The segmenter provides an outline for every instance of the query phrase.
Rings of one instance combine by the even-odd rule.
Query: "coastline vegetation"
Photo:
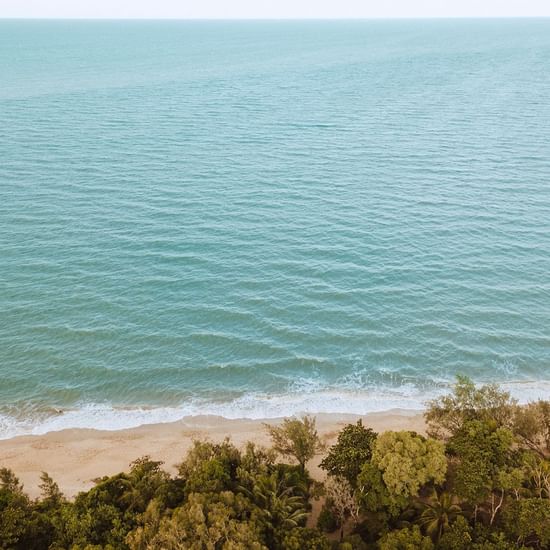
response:
[[[410,431],[390,431],[378,434],[360,422],[344,427],[319,464],[326,473],[325,482],[313,481],[306,466],[322,449],[313,418],[288,419],[278,426],[265,426],[273,441],[270,450],[251,443],[239,450],[227,439],[221,443],[197,440],[172,477],[162,469],[162,463],[143,457],[132,463],[128,472],[96,480],[95,486],[69,502],[49,474],[43,473],[40,499],[29,499],[13,471],[0,467],[0,549],[29,550],[247,550],[372,550],[475,550],[550,549],[550,402],[540,401],[521,406],[495,384],[477,387],[466,377],[459,377],[452,393],[429,402],[426,411],[427,437]],[[312,514],[312,503],[317,501],[320,513]]]

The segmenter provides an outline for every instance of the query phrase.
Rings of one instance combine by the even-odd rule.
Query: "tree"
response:
[[[193,446],[188,452],[185,459],[178,467],[179,474],[185,481],[185,485],[187,493],[200,492],[219,492],[236,488],[237,472],[241,462],[241,454],[228,438],[221,443],[214,443],[207,441],[194,441]]]
[[[462,376],[458,376],[451,395],[444,395],[428,402],[425,417],[428,427],[428,433],[432,436],[438,438],[446,438],[457,432],[465,422],[473,420],[490,420],[496,422],[499,427],[511,427],[516,409],[517,401],[511,398],[509,393],[501,390],[494,384],[490,384],[477,388],[469,378]]]
[[[459,460],[454,473],[453,488],[456,494],[474,506],[474,518],[476,514],[478,505],[488,500],[495,490],[499,490],[499,503],[492,499],[492,520],[498,510],[495,506],[502,505],[505,490],[509,488],[508,482],[512,483],[515,478],[508,478],[504,476],[510,463],[510,452],[514,437],[508,429],[500,427],[493,421],[474,420],[465,422],[456,432],[448,442],[448,452]]]
[[[25,540],[28,529],[28,525],[30,513],[30,502],[27,496],[23,492],[23,488],[18,479],[12,471],[6,468],[0,468],[0,549],[11,550],[15,548],[22,548],[21,543]]]
[[[41,490],[41,497],[40,506],[44,509],[55,509],[65,502],[64,494],[60,490],[58,485],[46,472],[42,472],[40,477],[41,481],[39,487]]]
[[[515,498],[519,500],[519,496],[525,477],[525,473],[522,468],[510,467],[505,467],[504,469],[500,469],[493,481],[493,485],[490,500],[490,525],[494,523],[496,518],[504,503],[505,497],[508,493],[514,494]]]
[[[463,515],[458,515],[455,521],[453,522],[442,536],[438,545],[438,550],[470,550],[472,546],[472,538],[471,529],[466,519]]]
[[[146,510],[141,516],[139,520],[140,525],[134,530],[129,532],[125,540],[126,543],[131,550],[148,550],[158,533],[161,523],[162,515],[160,506],[158,500],[152,500],[149,504]]]
[[[318,436],[315,418],[306,416],[301,419],[293,418],[285,418],[281,426],[265,425],[266,429],[272,440],[273,448],[283,456],[295,458],[298,463],[302,472],[304,472],[306,462],[312,459],[316,453],[321,452],[324,448]]]
[[[201,550],[206,549],[237,550],[245,548],[252,550],[268,550],[262,541],[258,527],[253,522],[241,518],[247,506],[244,496],[225,491],[215,495],[203,493],[194,493],[190,494],[185,504],[175,510],[171,518],[166,518],[161,521],[157,534],[148,543],[147,550]]]
[[[467,548],[470,550],[529,550],[524,546],[517,541],[510,541],[503,532],[488,529],[480,523],[477,523],[473,533],[473,544]]]
[[[356,526],[359,516],[360,508],[356,498],[355,491],[346,478],[330,476],[326,483],[327,497],[331,504],[332,509],[340,527],[340,540],[342,540],[344,535],[344,528],[347,518],[351,516]]]
[[[540,457],[545,458],[550,457],[550,401],[540,401],[531,403],[516,409],[513,426],[513,430],[519,441],[523,446],[537,453]]]
[[[448,493],[444,492],[438,495],[434,490],[430,499],[422,504],[423,510],[418,522],[425,530],[428,535],[437,543],[441,538],[444,532],[448,530],[451,524],[461,513],[461,508],[457,503],[455,498]]]
[[[462,412],[446,443],[407,431],[387,432],[378,436],[359,422],[345,427],[322,465],[329,473],[325,488],[313,481],[305,469],[306,462],[320,447],[314,419],[289,419],[277,427],[268,426],[276,448],[267,450],[250,443],[242,452],[227,439],[221,443],[195,442],[173,478],[162,469],[162,463],[144,457],[134,461],[126,472],[96,480],[93,488],[76,496],[74,502],[66,500],[52,478],[44,472],[41,477],[41,497],[30,500],[14,473],[0,467],[0,550],[243,550],[329,550],[403,549],[446,550],[550,550],[550,461],[546,456],[546,402],[535,403],[513,417],[513,424],[507,425],[487,414],[497,400],[494,393],[484,394],[484,407],[478,407],[479,397],[467,383],[461,394]],[[322,493],[328,496],[317,526],[331,533],[353,519],[353,534],[331,542],[318,530],[305,527],[311,498]],[[299,465],[276,462],[277,453],[295,458]],[[466,407],[469,398],[474,404]]]
[[[326,537],[316,529],[311,529],[303,527],[295,527],[285,534],[282,543],[282,547],[285,550],[331,550],[332,546]]]
[[[67,513],[65,538],[71,541],[71,547],[98,545],[103,547],[126,548],[125,540],[129,532],[138,527],[138,518],[147,508],[151,499],[164,495],[166,488],[169,484],[169,475],[160,469],[161,462],[151,461],[147,456],[132,462],[130,471],[95,480],[96,484],[90,491],[77,495],[73,505]]]
[[[550,498],[550,461],[541,458],[531,453],[525,453],[523,456],[523,464],[527,475],[536,493],[539,498]]]
[[[144,456],[131,463],[127,486],[121,501],[128,511],[135,511],[142,514],[147,508],[150,501],[158,495],[159,491],[164,485],[168,483],[170,477],[161,467],[164,462],[151,460],[149,456]]]
[[[372,429],[364,427],[361,420],[358,420],[357,424],[349,424],[343,428],[338,435],[337,443],[331,447],[328,453],[319,466],[328,472],[329,475],[344,477],[355,488],[357,479],[363,465],[371,460],[373,446],[376,440],[377,435]]]
[[[391,532],[385,535],[379,542],[378,546],[379,550],[433,550],[434,546],[432,540],[428,537],[423,536],[418,526],[414,525],[414,526]]]
[[[547,548],[550,544],[550,500],[546,499],[532,498],[516,500],[508,508],[504,517],[506,529],[510,536],[525,544],[530,546],[535,544],[537,548]]]
[[[263,518],[274,530],[281,529],[287,530],[299,526],[305,521],[307,514],[306,514],[304,498],[302,496],[294,494],[294,487],[285,485],[285,480],[280,478],[278,472],[274,472],[269,475],[261,475],[255,481],[252,491],[243,491],[258,508],[257,514]]]
[[[390,518],[398,516],[403,509],[407,506],[408,498],[401,496],[391,494],[383,480],[382,472],[376,465],[371,462],[364,465],[357,479],[357,497],[363,508],[368,512],[382,514],[381,520],[383,524]]]
[[[412,432],[405,431],[397,432],[388,431],[378,437],[373,451],[372,462],[381,470],[383,480],[391,496],[409,498],[417,496],[421,487],[429,482],[439,484],[444,481],[447,468],[447,461],[442,443],[431,439],[426,439]]]
[[[339,526],[337,519],[336,519],[330,499],[325,499],[320,511],[319,515],[317,519],[317,528],[321,531],[325,533],[334,533]]]
[[[0,490],[4,492],[3,495],[4,496],[10,493],[14,495],[20,496],[24,496],[23,490],[23,486],[12,470],[2,467],[0,470]]]

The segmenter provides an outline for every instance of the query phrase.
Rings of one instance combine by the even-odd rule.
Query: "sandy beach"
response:
[[[22,436],[0,441],[0,467],[10,467],[23,483],[26,491],[32,498],[39,495],[38,485],[40,473],[45,470],[56,480],[65,494],[70,497],[93,486],[93,479],[126,470],[132,461],[147,454],[153,459],[163,461],[166,470],[173,473],[194,440],[201,439],[220,441],[228,436],[239,447],[249,441],[268,446],[269,439],[263,426],[264,422],[277,423],[282,419],[265,420],[233,420],[212,416],[195,416],[171,423],[147,425],[132,429],[116,431],[103,431],[87,429],[70,429],[37,436]],[[366,416],[321,414],[317,416],[317,425],[320,436],[329,445],[335,441],[338,431],[347,424],[361,418],[364,424],[379,432],[387,430],[413,430],[421,433],[424,429],[423,415],[416,411],[395,410],[387,412],[370,414]],[[318,466],[320,457],[315,457],[308,466],[313,476],[320,479],[323,475]]]

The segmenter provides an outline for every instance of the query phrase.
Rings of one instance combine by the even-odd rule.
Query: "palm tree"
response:
[[[268,517],[272,525],[287,529],[291,529],[298,526],[303,519],[307,517],[303,498],[301,496],[293,495],[293,488],[285,486],[284,480],[279,478],[276,472],[269,475],[262,475],[257,478],[254,484],[252,491],[244,490],[247,495]]]
[[[419,519],[419,524],[425,528],[426,532],[435,542],[439,541],[443,533],[447,530],[449,526],[462,512],[461,506],[457,503],[456,498],[448,493],[444,492],[439,495],[434,491],[429,501],[423,503],[423,511]]]
[[[259,518],[263,526],[267,540],[273,542],[281,534],[301,525],[307,517],[306,503],[303,497],[293,494],[294,488],[286,486],[285,480],[280,478],[276,471],[269,475],[265,474],[256,477],[252,490],[241,486],[240,490],[258,507]]]

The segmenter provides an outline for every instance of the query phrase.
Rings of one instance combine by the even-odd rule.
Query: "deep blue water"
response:
[[[550,20],[505,20],[314,22],[0,22],[0,425],[3,435],[70,425],[112,426],[167,419],[198,412],[258,417],[303,411],[350,411],[419,406],[425,397],[443,390],[458,372],[477,380],[510,383],[520,398],[550,391],[550,281]]]

